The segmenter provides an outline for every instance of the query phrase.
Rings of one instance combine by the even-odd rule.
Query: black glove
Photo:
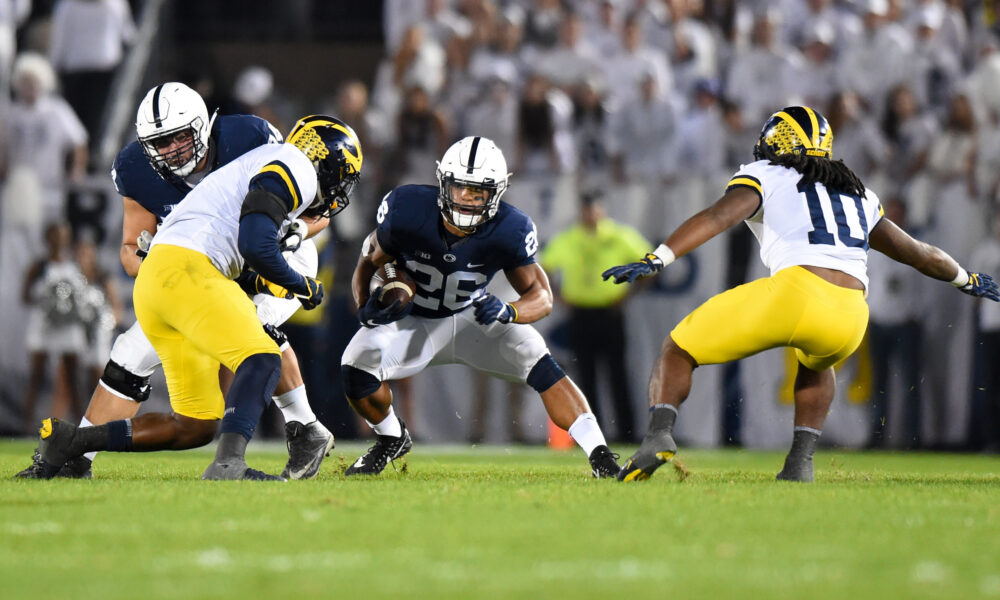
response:
[[[305,289],[298,291],[291,291],[300,302],[305,310],[311,310],[315,308],[322,302],[324,295],[324,288],[322,284],[319,280],[307,276],[303,276],[305,284]]]
[[[495,321],[506,324],[516,320],[516,311],[511,304],[505,303],[496,296],[488,293],[472,301],[475,308],[474,316],[477,322],[483,325],[487,325]]]
[[[387,307],[383,308],[379,306],[378,300],[380,289],[373,292],[364,306],[359,310],[358,317],[361,324],[365,327],[370,328],[391,323],[403,318],[411,312],[413,303],[409,302],[404,305],[398,300],[397,300]]]

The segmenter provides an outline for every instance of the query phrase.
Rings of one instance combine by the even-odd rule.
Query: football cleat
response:
[[[77,427],[67,422],[52,418],[43,419],[40,430],[39,455],[37,479],[52,479],[71,458],[75,458],[70,448],[77,429]]]
[[[621,469],[617,461],[619,455],[614,453],[605,445],[599,445],[590,453],[589,460],[592,469],[592,473],[595,478],[613,478],[617,476]]]
[[[805,483],[814,481],[813,464],[812,457],[795,459],[787,457],[782,471],[776,477],[777,480],[801,482]]]
[[[289,458],[281,476],[290,479],[308,479],[316,476],[324,458],[334,446],[334,436],[318,420],[307,425],[297,422],[290,422],[285,424],[286,442]]]
[[[243,459],[235,459],[229,462],[221,463],[217,461],[213,461],[202,475],[202,480],[212,480],[216,481],[227,480],[277,481],[287,481],[282,477],[268,474],[256,469],[249,468]]]
[[[92,479],[92,474],[91,467],[92,461],[84,456],[80,456],[67,462],[55,475],[56,478],[87,479]],[[32,457],[32,464],[23,470],[16,474],[16,478],[33,479],[42,479],[41,474],[43,471],[41,465],[42,461],[40,451],[36,448]]]
[[[618,480],[626,482],[641,481],[648,479],[656,469],[673,459],[678,448],[671,435],[665,431],[647,433],[635,454],[628,459],[617,476]]]
[[[390,461],[394,461],[408,453],[412,446],[412,440],[404,422],[400,419],[402,434],[398,437],[377,435],[375,444],[369,448],[367,452],[361,456],[350,466],[345,471],[346,477],[358,474],[375,475],[381,473]]]

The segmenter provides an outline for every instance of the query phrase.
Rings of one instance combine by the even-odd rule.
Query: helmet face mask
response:
[[[833,131],[825,117],[809,107],[794,106],[785,108],[771,116],[765,123],[753,152],[755,160],[768,160],[787,155],[794,155],[832,159]]]
[[[509,173],[502,153],[490,139],[479,137],[467,137],[452,145],[438,164],[437,175],[439,186],[438,205],[445,221],[459,230],[470,232],[496,215],[501,197],[508,187]]]
[[[309,216],[328,218],[334,216],[349,205],[350,195],[360,178],[363,158],[360,142],[355,132],[347,125],[336,118],[320,115],[312,115],[299,120],[287,137],[286,142],[296,146],[310,159],[317,173],[317,196],[306,212]]]
[[[204,102],[198,93],[181,83],[169,82],[151,89],[140,104],[136,119],[136,129],[137,137],[150,163],[160,176],[168,180],[185,177],[193,173],[208,153],[210,135],[214,116],[210,119]]]

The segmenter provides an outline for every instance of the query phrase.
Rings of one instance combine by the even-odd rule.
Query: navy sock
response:
[[[82,427],[77,429],[72,442],[72,454],[79,455],[93,451],[108,451],[127,452],[132,450],[132,431],[131,420],[117,420],[100,426]]]
[[[220,429],[221,433],[239,433],[248,440],[252,438],[261,415],[270,401],[279,379],[281,370],[281,357],[277,354],[256,354],[245,359],[237,369],[234,379],[226,398],[226,408]]]

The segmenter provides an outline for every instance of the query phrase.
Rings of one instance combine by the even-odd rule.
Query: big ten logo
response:
[[[655,278],[652,290],[656,293],[668,295],[678,295],[690,293],[697,284],[700,271],[700,263],[697,253],[692,252],[679,258],[667,268],[662,270]]]

